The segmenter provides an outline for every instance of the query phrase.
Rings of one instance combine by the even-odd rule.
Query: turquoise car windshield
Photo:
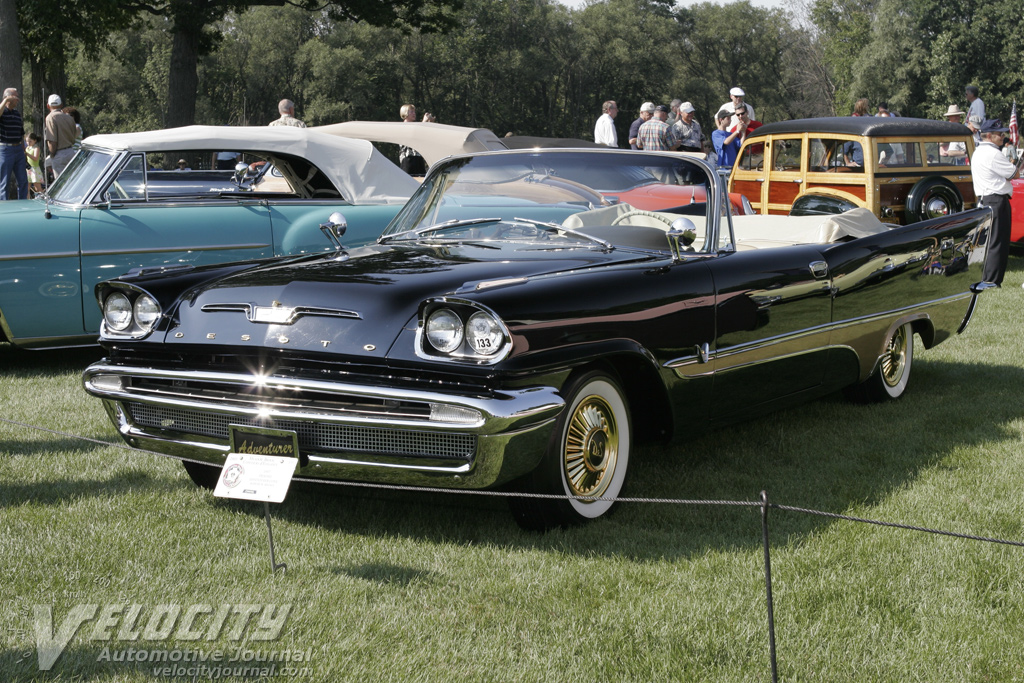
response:
[[[49,195],[53,200],[70,204],[81,204],[85,202],[95,183],[114,157],[114,153],[97,150],[81,149],[68,165],[51,187]]]

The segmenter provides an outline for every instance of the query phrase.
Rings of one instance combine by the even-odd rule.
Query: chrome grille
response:
[[[271,423],[246,417],[129,402],[125,406],[135,424],[144,427],[164,429],[182,433],[222,439],[226,442],[229,438],[229,425],[270,427],[297,432],[300,448],[304,452],[354,452],[372,454],[413,456],[465,460],[471,460],[476,446],[476,436],[471,434],[428,432],[289,420],[276,420]]]

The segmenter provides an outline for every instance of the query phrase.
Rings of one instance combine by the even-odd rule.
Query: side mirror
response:
[[[320,225],[320,229],[337,250],[340,251],[344,249],[341,240],[347,230],[347,221],[344,215],[340,212],[333,212],[329,217],[327,222]]]
[[[679,217],[674,220],[667,235],[673,260],[679,262],[682,258],[682,252],[687,251],[697,238],[696,227],[692,221],[684,217]]]

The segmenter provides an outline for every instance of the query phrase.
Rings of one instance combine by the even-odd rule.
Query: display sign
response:
[[[297,434],[289,431],[237,426],[233,425],[231,429],[232,452],[228,454],[213,494],[218,497],[278,503],[284,500],[299,461]]]

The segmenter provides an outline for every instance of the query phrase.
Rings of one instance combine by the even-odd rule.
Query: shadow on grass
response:
[[[1019,387],[1024,385],[1024,371],[1015,367],[927,361],[922,353],[916,362],[910,391],[900,401],[870,406],[852,405],[837,395],[726,429],[635,450],[625,497],[746,501],[758,501],[760,490],[768,491],[771,502],[840,513],[862,505],[876,505],[960,448],[1018,437],[1007,426],[1024,413],[1019,404]],[[757,507],[724,507],[654,503],[620,503],[613,515],[584,527],[539,534],[518,531],[502,499],[467,495],[392,491],[333,486],[294,486],[285,504],[274,509],[274,517],[353,534],[404,536],[440,542],[537,548],[572,553],[625,556],[638,560],[656,560],[715,550],[758,547],[761,542],[760,511]],[[772,512],[773,543],[796,542],[823,526],[845,522],[788,512]],[[916,520],[888,520],[911,524]],[[260,510],[243,508],[257,516]]]
[[[8,483],[0,483],[0,509],[31,503],[41,505],[52,505],[65,504],[87,497],[99,497],[114,496],[144,489],[151,491],[155,489],[169,492],[179,489],[178,484],[172,480],[153,476],[146,472],[134,469],[117,472],[105,479],[79,479],[59,478],[29,483],[12,484]]]
[[[386,563],[365,563],[352,567],[336,568],[331,570],[334,574],[343,575],[375,583],[382,584],[406,586],[414,583],[421,584],[434,582],[436,576],[433,572],[394,565]]]

